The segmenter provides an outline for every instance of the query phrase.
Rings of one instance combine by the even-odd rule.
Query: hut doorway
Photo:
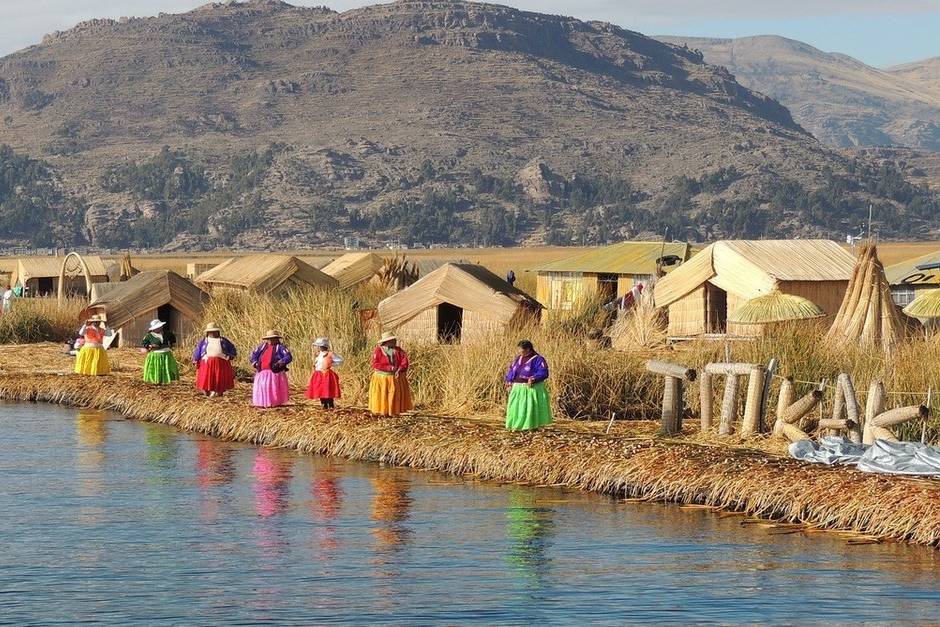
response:
[[[708,334],[725,334],[727,331],[727,292],[709,283],[705,283],[705,295],[706,325],[705,332]]]
[[[455,344],[459,343],[461,339],[463,319],[463,309],[448,303],[443,303],[438,306],[437,317],[437,327],[438,341],[443,344]]]
[[[618,275],[612,274],[600,274],[598,277],[598,293],[605,304],[614,300],[618,295],[617,291],[618,289],[619,279]]]
[[[176,342],[180,340],[184,331],[182,323],[182,317],[179,311],[170,305],[166,304],[158,308],[157,313],[157,318],[166,323],[166,328],[172,332]]]

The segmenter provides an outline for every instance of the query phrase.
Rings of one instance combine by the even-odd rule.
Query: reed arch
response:
[[[90,297],[93,283],[90,271],[86,263],[79,253],[75,252],[70,252],[64,258],[60,269],[58,287],[58,301],[60,306],[64,305],[66,296],[65,289],[66,277],[73,277],[83,273],[86,284],[86,292]]]

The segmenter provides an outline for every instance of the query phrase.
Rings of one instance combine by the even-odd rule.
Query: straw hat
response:
[[[390,332],[384,332],[381,337],[378,343],[380,345],[384,344],[391,341],[397,340],[396,335]]]
[[[221,328],[215,323],[208,323],[206,327],[204,332],[207,334],[211,332],[217,332],[221,333]]]
[[[940,289],[925,290],[903,309],[904,313],[911,317],[923,319],[930,319],[940,317]]]
[[[825,315],[821,308],[810,300],[796,295],[783,293],[776,289],[768,294],[750,299],[728,317],[728,322],[742,324],[769,324],[783,322],[816,319]]]
[[[270,339],[280,339],[284,336],[276,330],[270,329],[263,335],[261,339],[265,340]]]
[[[150,323],[148,330],[153,331],[157,330],[165,326],[166,323],[157,319],[153,319]]]
[[[316,347],[325,348],[329,348],[329,339],[325,337],[321,337],[316,339],[312,344]]]

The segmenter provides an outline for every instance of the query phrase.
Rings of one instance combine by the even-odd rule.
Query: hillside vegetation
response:
[[[98,19],[49,36],[41,44],[0,59],[0,143],[10,147],[3,159],[35,164],[30,184],[45,188],[26,220],[20,204],[0,198],[0,219],[13,221],[2,238],[35,232],[35,220],[51,225],[51,243],[162,247],[167,249],[305,247],[339,243],[344,235],[360,235],[366,243],[487,244],[593,243],[663,233],[695,240],[728,236],[841,236],[859,229],[873,203],[881,236],[929,237],[937,232],[936,201],[924,186],[907,183],[905,165],[890,159],[848,156],[821,145],[777,101],[741,86],[726,69],[706,64],[701,54],[610,25],[460,1],[403,1],[345,12],[295,7],[276,0],[256,0],[240,3],[210,4],[185,14],[115,21]]]

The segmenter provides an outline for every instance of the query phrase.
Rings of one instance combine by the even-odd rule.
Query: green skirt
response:
[[[534,384],[530,389],[526,384],[514,383],[511,389],[508,402],[506,420],[506,428],[511,431],[521,431],[537,429],[552,422],[550,402],[547,390],[544,382]]]
[[[149,352],[144,363],[143,376],[143,380],[148,383],[159,384],[168,384],[179,379],[179,369],[178,364],[172,352]]]

